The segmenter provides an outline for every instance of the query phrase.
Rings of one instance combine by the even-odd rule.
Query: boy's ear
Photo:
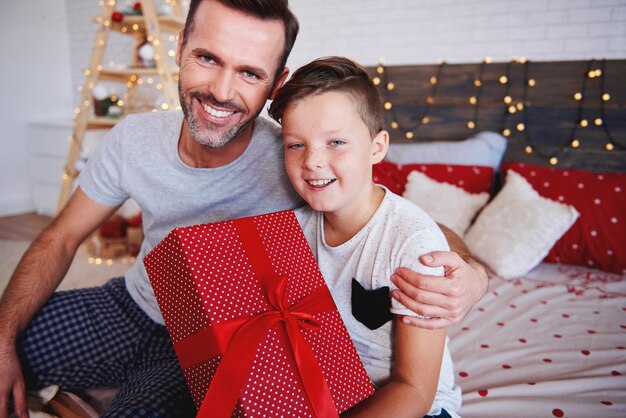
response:
[[[276,82],[270,96],[270,99],[273,100],[278,90],[285,82],[289,74],[289,68],[285,67],[282,72],[281,74],[276,81]]]
[[[382,161],[386,154],[389,144],[389,135],[387,131],[383,130],[376,134],[372,141],[372,165]]]
[[[176,65],[180,68],[180,63],[182,51],[183,35],[183,30],[181,29],[178,36],[178,40],[176,56],[175,61]]]

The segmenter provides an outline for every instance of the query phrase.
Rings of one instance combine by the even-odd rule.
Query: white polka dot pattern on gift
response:
[[[235,220],[216,223],[177,228],[145,257],[144,262],[172,339],[176,343],[209,326],[235,318],[250,316],[269,309],[257,277],[238,234]],[[252,364],[234,416],[277,417],[303,417],[312,415],[297,371],[288,354],[289,345],[275,325],[263,340]],[[336,310],[314,315],[322,324],[320,329],[303,331],[329,387],[335,406],[339,412],[345,411],[371,394],[373,389],[339,314]],[[321,286],[326,287],[310,249],[292,210],[253,218],[263,245],[277,277],[284,275],[288,277],[286,292],[288,304],[292,305]],[[219,356],[184,369],[196,405],[200,406],[219,363]]]

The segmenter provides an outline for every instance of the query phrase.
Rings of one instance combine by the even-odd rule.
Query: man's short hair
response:
[[[309,96],[334,91],[348,94],[352,98],[355,108],[371,134],[372,138],[384,128],[384,117],[380,95],[364,68],[350,59],[342,57],[326,57],[317,59],[295,71],[290,80],[279,89],[269,108],[269,115],[280,124],[284,113],[292,104]]]
[[[289,55],[293,47],[299,31],[299,24],[297,19],[290,9],[288,4],[288,0],[213,0],[219,2],[229,8],[240,11],[246,15],[253,16],[262,20],[278,20],[282,22],[285,30],[285,44],[282,56],[275,76],[275,80],[278,78],[285,66]],[[205,0],[191,0],[183,32],[183,41],[182,48],[184,49],[188,36],[194,29],[194,17],[199,4]]]

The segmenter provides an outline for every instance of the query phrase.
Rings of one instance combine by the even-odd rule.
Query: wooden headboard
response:
[[[503,161],[516,161],[567,168],[578,168],[599,171],[626,171],[626,60],[606,60],[535,62],[520,60],[506,63],[492,63],[416,65],[368,67],[368,71],[379,88],[387,109],[385,118],[392,142],[452,141],[465,139],[480,131],[492,131],[503,133],[510,141]]]

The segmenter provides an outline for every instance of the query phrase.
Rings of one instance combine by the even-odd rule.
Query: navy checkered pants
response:
[[[131,298],[126,289],[123,278],[115,278],[100,287],[57,292],[39,312],[24,333],[18,346],[18,353],[28,388],[37,388],[57,383],[63,390],[78,391],[89,388],[108,387],[118,387],[119,392],[103,416],[110,417],[193,417],[197,412],[181,371],[166,328],[152,321]]]

